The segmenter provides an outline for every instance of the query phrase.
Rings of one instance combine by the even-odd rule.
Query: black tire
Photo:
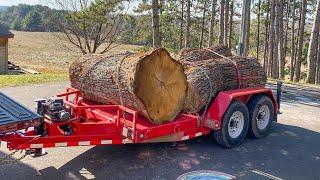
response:
[[[245,104],[240,101],[233,101],[228,108],[224,115],[222,119],[222,125],[220,130],[216,131],[213,132],[214,139],[215,139],[218,144],[226,148],[231,148],[240,145],[243,141],[247,133],[249,125],[249,113],[247,108]],[[230,135],[228,129],[229,123],[231,120],[232,115],[239,110],[242,113],[244,121],[243,126],[243,128],[241,132],[237,137],[233,138]]]
[[[248,134],[252,137],[255,138],[262,138],[268,135],[272,125],[274,118],[274,108],[273,103],[269,97],[265,95],[257,95],[259,96],[255,96],[249,101],[248,106],[249,113],[250,119]],[[267,107],[268,107],[270,114],[267,124],[265,127],[266,128],[258,128],[258,122],[257,124],[258,119],[265,118],[263,117],[258,117],[262,115],[259,112],[262,106]]]

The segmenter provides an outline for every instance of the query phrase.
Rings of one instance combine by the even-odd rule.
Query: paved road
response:
[[[197,170],[213,170],[233,175],[241,179],[320,179],[320,89],[297,86],[285,86],[284,100],[281,106],[283,112],[279,117],[279,121],[274,126],[270,135],[264,139],[257,140],[248,138],[244,144],[237,148],[231,149],[224,149],[215,144],[210,137],[203,137],[179,143],[175,148],[171,143],[161,143],[134,145],[112,146],[86,147],[47,149],[48,155],[38,158],[27,157],[20,162],[8,165],[0,165],[0,179],[82,179],[95,177],[101,179],[175,179],[180,175],[187,172]],[[0,89],[2,91],[30,107],[34,107],[34,99],[51,96],[63,89],[68,83],[59,83],[7,88]],[[7,151],[2,143],[0,156],[4,156]]]

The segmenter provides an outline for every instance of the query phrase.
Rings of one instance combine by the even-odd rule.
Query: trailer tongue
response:
[[[244,137],[239,138],[247,133],[249,121],[249,115],[248,110],[244,111],[240,109],[233,109],[234,104],[244,104],[248,104],[255,97],[263,96],[272,102],[271,106],[263,106],[269,108],[269,113],[274,113],[266,120],[271,121],[276,120],[277,105],[270,89],[264,88],[250,88],[221,92],[213,101],[206,111],[199,114],[188,114],[180,113],[174,121],[165,124],[157,125],[150,123],[148,119],[140,116],[138,112],[119,105],[102,105],[82,98],[78,90],[68,87],[66,92],[58,95],[48,100],[37,100],[37,110],[38,114],[34,113],[0,92],[0,123],[1,141],[6,141],[7,145],[10,150],[40,150],[43,148],[77,146],[120,144],[135,143],[168,142],[181,141],[208,134],[213,131],[216,139],[226,135],[225,131],[231,142],[217,142],[226,147],[232,147],[241,143]],[[251,119],[258,119],[263,120],[263,113],[256,118],[250,116]],[[230,136],[234,133],[240,131],[239,137]],[[233,138],[238,138],[238,141],[231,141]],[[234,114],[239,115],[235,118]]]

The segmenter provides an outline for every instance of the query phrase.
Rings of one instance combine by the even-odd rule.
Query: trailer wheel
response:
[[[220,130],[216,131],[213,132],[213,135],[218,144],[222,146],[227,148],[231,148],[241,144],[243,141],[245,137],[248,130],[249,124],[249,115],[248,110],[245,104],[240,101],[235,101],[230,104],[230,105],[224,115],[222,121],[222,125]]]
[[[272,122],[274,118],[274,108],[273,104],[271,100],[268,96],[264,95],[260,95],[254,97],[249,101],[248,106],[250,118],[249,129],[248,131],[249,135],[255,138],[260,138],[264,137],[268,134],[272,124]]]

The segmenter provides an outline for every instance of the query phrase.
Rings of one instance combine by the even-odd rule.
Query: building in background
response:
[[[0,74],[7,74],[8,72],[8,42],[9,38],[13,38],[14,36],[8,29],[0,27]]]

